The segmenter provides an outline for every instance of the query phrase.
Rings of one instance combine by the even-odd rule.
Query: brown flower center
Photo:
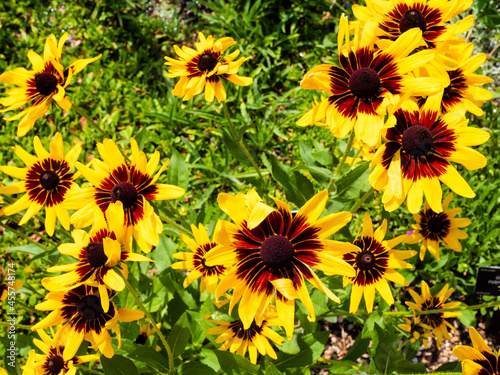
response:
[[[208,71],[212,71],[215,67],[217,65],[218,59],[211,53],[205,53],[200,56],[199,56],[197,64],[199,70],[203,72]]]
[[[53,74],[46,72],[36,74],[34,79],[36,88],[38,92],[42,95],[47,96],[53,93],[57,89],[58,80]]]
[[[124,208],[131,208],[137,201],[138,194],[136,189],[134,185],[128,182],[121,182],[114,186],[111,192],[111,198],[114,203],[118,200],[122,202]]]
[[[353,72],[349,80],[349,86],[350,90],[356,97],[364,99],[370,98],[376,95],[381,85],[380,77],[376,71],[372,69],[367,67],[363,67],[358,69]]]
[[[86,258],[91,267],[97,268],[102,266],[106,263],[108,259],[104,251],[103,242],[92,242],[87,246],[86,251]]]
[[[268,266],[272,268],[281,268],[287,266],[292,260],[294,256],[294,248],[292,244],[287,237],[282,236],[278,235],[274,235],[265,239],[261,246],[260,252],[260,256],[263,262]]]
[[[402,138],[402,144],[404,151],[413,156],[418,157],[426,156],[426,155],[435,150],[435,147],[431,131],[427,128],[421,125],[413,125],[404,131]]]
[[[51,170],[47,170],[42,173],[39,178],[40,183],[42,187],[46,190],[51,190],[55,189],[58,185],[60,181],[60,179],[57,173]]]
[[[368,270],[372,269],[376,262],[375,256],[370,252],[364,252],[357,254],[356,260],[356,264],[360,270]]]
[[[46,367],[48,375],[49,374],[58,374],[63,370],[65,366],[65,362],[63,358],[59,355],[55,355],[48,358],[46,362]]]
[[[401,34],[413,28],[420,28],[424,33],[426,30],[426,20],[424,16],[420,11],[416,10],[408,10],[402,17],[400,21],[399,27]]]
[[[77,311],[80,317],[87,323],[91,322],[100,316],[104,312],[101,306],[101,301],[97,296],[93,295],[87,295],[82,298],[79,303],[77,307]]]

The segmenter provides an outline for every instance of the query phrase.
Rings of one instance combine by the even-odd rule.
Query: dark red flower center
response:
[[[261,246],[260,252],[260,256],[263,262],[268,266],[272,268],[281,268],[289,264],[292,260],[294,256],[294,248],[292,244],[287,237],[282,236],[278,235],[274,235],[265,239]]]
[[[400,32],[403,33],[413,28],[420,28],[424,33],[426,30],[426,19],[420,11],[412,9],[405,12],[400,21],[399,26]]]
[[[86,251],[86,258],[88,262],[92,267],[97,268],[102,266],[106,263],[108,259],[104,251],[103,242],[92,242],[87,246]]]
[[[86,323],[91,322],[97,318],[104,313],[103,308],[102,310],[100,298],[94,295],[88,295],[83,297],[82,297],[77,307],[77,311],[79,315]]]
[[[444,219],[442,214],[429,218],[427,224],[427,229],[431,232],[435,233],[436,234],[441,234],[447,223]]]
[[[439,326],[443,323],[442,313],[436,313],[432,314],[422,314],[421,317],[422,322],[434,328]],[[426,300],[422,302],[421,310],[426,311],[440,309],[442,308],[442,305],[440,299],[436,297],[432,297],[431,299]]]
[[[65,366],[65,362],[63,358],[59,355],[55,355],[48,358],[46,362],[46,368],[48,372],[48,374],[58,374],[63,370]]]
[[[55,172],[51,170],[47,170],[42,173],[39,178],[40,183],[42,187],[46,190],[52,190],[56,188],[60,182],[60,178],[58,174]]]
[[[217,64],[218,60],[216,56],[213,55],[215,54],[209,53],[205,53],[200,56],[199,56],[197,64],[199,70],[203,72],[208,71],[212,71],[215,67]]]
[[[409,154],[416,157],[421,157],[426,155],[435,150],[435,147],[431,131],[427,128],[421,125],[413,125],[404,131],[402,138],[402,144],[404,151]]]
[[[45,96],[52,94],[57,88],[58,80],[53,74],[46,72],[36,74],[34,79],[36,88],[39,93]]]
[[[111,199],[114,203],[118,200],[122,202],[124,208],[130,208],[136,203],[138,195],[137,191],[134,185],[128,182],[121,182],[114,186],[111,192]]]
[[[376,259],[374,255],[370,252],[362,252],[357,255],[356,260],[356,264],[360,270],[369,270],[373,268],[376,262]]]
[[[381,85],[380,77],[376,71],[372,69],[367,67],[363,67],[358,69],[354,71],[350,77],[349,82],[349,86],[350,90],[356,97],[365,99],[370,98],[376,95]]]

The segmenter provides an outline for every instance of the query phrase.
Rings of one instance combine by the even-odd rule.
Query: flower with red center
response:
[[[415,255],[416,251],[406,250],[394,250],[393,248],[403,241],[405,236],[400,236],[389,241],[384,240],[387,229],[387,222],[385,219],[382,225],[374,233],[372,221],[369,215],[366,212],[363,222],[363,229],[361,237],[355,240],[353,244],[358,248],[353,251],[346,251],[342,253],[342,259],[352,266],[356,273],[354,276],[344,276],[344,287],[352,282],[352,288],[350,302],[350,312],[355,313],[358,309],[362,297],[364,296],[367,312],[372,313],[375,295],[375,290],[377,290],[386,302],[390,305],[394,304],[394,299],[389,285],[387,280],[395,282],[401,285],[409,285],[404,277],[394,270],[400,268],[412,268],[412,265],[403,260]]]
[[[221,79],[225,79],[236,85],[241,86],[246,86],[252,83],[253,79],[249,77],[242,77],[237,74],[242,63],[249,59],[243,57],[236,61],[234,61],[241,51],[237,50],[226,56],[222,56],[227,49],[237,43],[232,38],[228,37],[221,38],[215,41],[211,35],[206,38],[202,32],[198,32],[199,42],[195,44],[197,50],[184,46],[181,48],[174,46],[175,51],[180,58],[179,60],[166,57],[164,58],[168,61],[164,64],[169,66],[169,73],[165,75],[169,78],[181,77],[179,81],[172,92],[174,96],[180,97],[185,101],[205,91],[205,101],[212,102],[215,96],[219,102],[226,101],[226,93]]]
[[[272,341],[278,345],[282,345],[284,338],[270,327],[283,325],[277,315],[276,308],[270,304],[262,316],[262,322],[258,324],[254,321],[251,323],[250,327],[246,328],[241,320],[224,321],[220,320],[214,320],[204,317],[210,322],[218,325],[207,330],[207,333],[213,335],[219,335],[215,342],[219,344],[223,343],[219,350],[226,350],[244,356],[248,350],[250,361],[256,365],[258,352],[262,355],[269,355],[272,359],[277,359],[277,355],[268,340]]]
[[[81,143],[77,143],[64,157],[64,148],[61,133],[56,133],[54,140],[50,142],[49,153],[43,146],[38,136],[34,136],[34,146],[36,157],[28,153],[19,146],[14,147],[14,152],[25,164],[27,168],[20,168],[9,166],[1,166],[0,171],[22,180],[8,186],[0,187],[0,194],[13,194],[27,192],[18,201],[2,209],[3,215],[12,215],[21,211],[26,210],[18,225],[22,225],[35,215],[45,206],[45,228],[49,236],[53,235],[57,218],[64,228],[69,230],[70,224],[68,209],[65,201],[70,192],[78,186],[74,182],[74,175],[71,171],[81,151]]]
[[[164,230],[159,217],[154,211],[148,200],[165,200],[178,198],[184,194],[184,189],[169,184],[155,183],[168,164],[168,160],[155,175],[154,173],[159,163],[160,155],[157,150],[148,162],[145,153],[140,151],[135,140],[131,139],[132,152],[130,161],[126,161],[116,144],[111,139],[105,139],[102,144],[98,142],[97,147],[103,161],[93,158],[91,162],[93,169],[79,163],[75,165],[81,173],[94,187],[83,189],[72,194],[68,201],[68,205],[77,210],[71,217],[71,222],[78,228],[89,226],[94,218],[94,209],[100,209],[104,214],[110,205],[114,205],[119,201],[124,212],[124,224],[132,234],[140,248],[145,252],[151,251],[151,246],[157,246],[159,242],[159,234]]]
[[[59,291],[73,288],[83,283],[90,285],[97,284],[103,309],[105,313],[109,310],[108,288],[118,292],[125,288],[124,279],[116,272],[119,271],[126,279],[128,272],[127,261],[153,261],[142,255],[130,251],[130,239],[126,235],[126,228],[123,224],[124,220],[124,210],[120,207],[121,201],[114,205],[110,205],[106,213],[106,219],[100,210],[96,211],[94,224],[89,233],[78,229],[72,232],[75,243],[64,243],[57,248],[61,254],[68,255],[78,259],[77,263],[56,266],[48,268],[48,272],[69,272],[56,276],[42,279],[42,284],[48,291]],[[121,250],[123,244],[125,249]]]
[[[0,82],[13,84],[19,87],[6,91],[9,96],[0,100],[0,104],[7,107],[0,110],[0,112],[15,110],[33,101],[33,104],[16,115],[8,118],[3,119],[7,121],[13,121],[22,118],[18,125],[17,136],[23,136],[33,127],[36,120],[45,115],[54,100],[65,112],[70,110],[71,104],[65,94],[65,88],[71,83],[73,76],[82,70],[89,64],[99,59],[101,55],[94,58],[77,60],[65,69],[61,63],[61,56],[64,43],[68,37],[68,33],[64,33],[59,42],[52,33],[46,40],[43,58],[33,51],[28,51],[28,57],[34,69],[30,71],[23,68],[18,68],[0,75]]]
[[[62,327],[58,327],[57,332],[54,333],[51,328],[52,338],[42,330],[36,331],[42,340],[34,339],[34,344],[41,350],[43,354],[36,353],[35,350],[30,350],[28,359],[26,364],[23,368],[23,375],[75,375],[77,370],[76,365],[88,362],[96,361],[100,358],[98,354],[74,356],[79,348],[73,345],[68,345],[69,337],[66,332]]]
[[[404,331],[409,333],[413,336],[409,339],[412,343],[420,340],[427,350],[428,344],[428,339],[433,336],[428,332],[433,329],[421,321],[420,317],[413,316],[412,320],[406,318],[402,318],[405,320],[405,324],[398,324],[398,327]]]
[[[384,138],[386,141],[373,157],[370,167],[375,167],[369,178],[370,185],[377,190],[384,190],[382,201],[387,211],[392,211],[398,208],[407,197],[407,208],[413,215],[420,211],[424,194],[432,210],[437,213],[443,212],[441,182],[445,183],[452,191],[462,196],[473,198],[475,194],[465,180],[450,162],[460,163],[468,170],[480,169],[486,165],[486,158],[478,152],[468,147],[482,144],[489,138],[489,134],[485,131],[467,126],[467,120],[459,113],[450,113],[440,117],[438,111],[431,107],[432,104],[440,105],[436,98],[428,99],[423,109],[400,109],[395,113],[396,125],[386,131]]]
[[[444,25],[450,20],[470,7],[473,0],[440,0],[436,1],[424,0],[366,0],[366,6],[353,5],[353,12],[355,16],[362,24],[376,22],[377,37],[391,41],[395,41],[399,36],[412,29],[421,29],[423,39],[427,48],[435,48],[437,44],[466,31],[471,27],[474,19],[471,15],[451,25]]]
[[[200,223],[198,227],[190,225],[194,236],[194,240],[181,233],[181,238],[191,251],[190,253],[186,252],[179,252],[174,254],[173,257],[183,261],[172,264],[172,269],[191,270],[184,281],[183,286],[185,288],[195,280],[201,277],[200,292],[204,292],[205,290],[209,293],[214,292],[219,279],[222,278],[227,271],[227,267],[220,265],[210,267],[206,265],[206,256],[211,250],[219,244],[220,222],[218,222],[213,236],[213,240],[211,241],[204,226]]]
[[[454,194],[449,193],[443,203],[443,212],[437,213],[432,210],[426,200],[423,210],[413,216],[418,223],[411,226],[416,230],[404,242],[408,244],[412,244],[422,242],[420,250],[420,259],[423,260],[427,249],[438,260],[440,259],[439,254],[439,242],[443,243],[445,247],[459,252],[463,249],[458,239],[465,239],[469,236],[465,232],[459,229],[470,225],[471,220],[466,218],[456,218],[455,216],[461,212],[461,208],[456,208],[447,210],[449,204]]]
[[[303,89],[321,90],[331,96],[324,99],[298,121],[296,125],[305,126],[324,121],[335,137],[343,138],[354,128],[357,138],[371,146],[375,145],[379,142],[385,116],[391,113],[400,101],[404,101],[411,95],[427,96],[442,91],[442,85],[437,78],[412,77],[408,73],[423,65],[434,58],[434,51],[421,51],[408,56],[421,41],[421,33],[419,29],[410,30],[402,35],[398,40],[385,50],[377,49],[374,44],[375,37],[373,28],[367,27],[362,32],[357,28],[355,40],[349,42],[349,25],[347,19],[343,16],[340,21],[338,43],[340,67],[324,64],[311,69],[305,76],[301,83]]]
[[[222,222],[219,244],[206,255],[206,264],[211,267],[221,265],[229,267],[233,266],[220,282],[216,290],[217,298],[230,288],[234,289],[230,305],[230,311],[239,300],[238,312],[244,329],[249,329],[254,320],[259,325],[262,321],[262,313],[275,297],[278,317],[282,319],[288,337],[292,338],[294,323],[295,299],[300,299],[309,313],[308,320],[315,321],[315,311],[305,281],[309,281],[313,286],[326,293],[329,298],[338,303],[341,302],[320,280],[313,270],[315,268],[331,275],[354,276],[354,270],[350,265],[335,256],[334,252],[343,249],[358,249],[351,244],[325,239],[351,221],[351,214],[347,212],[330,214],[318,220],[327,202],[328,194],[325,190],[317,194],[293,215],[288,205],[273,197],[277,209],[264,204],[259,196],[253,189],[245,195],[241,193],[235,196],[224,193],[219,194],[218,201],[220,207],[235,223]]]
[[[414,290],[409,289],[410,294],[415,302],[406,301],[405,303],[416,312],[420,312],[419,316],[422,323],[432,328],[432,330],[437,340],[437,347],[441,346],[443,337],[451,339],[447,327],[451,329],[456,329],[445,319],[447,318],[456,317],[462,314],[459,312],[454,312],[450,311],[433,313],[425,313],[427,310],[452,309],[459,306],[461,302],[456,302],[444,303],[450,297],[454,290],[446,284],[437,295],[433,297],[426,282],[422,281],[421,286],[422,296],[419,296]]]
[[[479,334],[474,327],[469,327],[469,333],[473,346],[473,347],[461,345],[456,345],[451,353],[461,361],[463,375],[500,375],[500,357],[498,353],[496,354],[491,350]]]
[[[52,311],[43,320],[34,325],[31,329],[36,330],[61,324],[65,324],[64,328],[70,337],[68,341],[69,350],[76,353],[84,338],[92,344],[92,348],[101,352],[107,359],[114,355],[109,329],[114,329],[117,334],[119,348],[121,344],[121,336],[118,321],[129,322],[141,319],[145,314],[141,311],[116,307],[114,302],[110,301],[108,311],[104,312],[99,294],[98,288],[85,285],[81,285],[66,291],[54,291],[45,296],[47,300],[36,305],[35,309],[43,311]]]

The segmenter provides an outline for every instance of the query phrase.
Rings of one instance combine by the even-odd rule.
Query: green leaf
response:
[[[185,363],[180,366],[177,370],[179,375],[213,375],[217,373],[213,370],[213,369],[208,366],[201,363],[193,362],[189,362],[191,363]]]
[[[170,267],[172,263],[172,256],[175,252],[175,245],[171,239],[166,237],[163,233],[159,237],[159,245],[155,249],[155,251],[151,253],[153,255],[151,256],[155,261],[154,265],[156,269],[161,273],[166,269]]]
[[[18,350],[16,338],[9,338],[7,334],[6,336],[1,338],[3,344],[5,349],[4,360],[4,368],[9,375],[21,375],[22,371],[20,367],[16,358],[17,350]],[[10,348],[13,348],[14,356],[11,356]],[[7,327],[7,332],[9,330]]]
[[[468,327],[472,326],[475,327],[476,325],[476,311],[470,310],[463,310],[461,315],[457,317],[464,326]]]
[[[348,199],[358,199],[361,191],[365,191],[369,189],[368,177],[370,173],[368,169],[369,165],[369,162],[364,162],[359,164],[339,180],[335,182],[337,187],[337,196],[341,196]]]
[[[368,338],[362,338],[362,334],[361,333],[356,337],[355,341],[349,350],[346,354],[342,359],[345,360],[355,361],[357,359],[367,352],[369,345],[371,340]]]
[[[375,330],[378,336],[378,342],[375,348],[372,345],[372,350],[375,349],[375,355],[373,359],[378,370],[385,374],[393,372],[395,368],[395,364],[399,361],[404,360],[402,353],[397,350],[397,342],[401,335],[395,332],[388,332],[377,324],[375,324]]]
[[[246,358],[238,354],[233,353],[226,351],[215,350],[214,352],[218,359],[222,371],[227,374],[232,375],[238,375],[246,373],[251,374],[259,374],[260,372],[258,366],[253,364]]]
[[[277,368],[281,371],[287,368],[296,367],[308,366],[316,362],[316,360],[320,357],[324,350],[326,342],[329,336],[329,332],[323,331],[320,331],[298,337],[297,342],[301,350],[296,354],[288,354],[280,353],[277,360],[274,362]]]
[[[459,361],[456,361],[452,362],[448,362],[443,364],[438,368],[434,371],[437,372],[460,372],[461,370],[461,362]]]
[[[159,371],[165,372],[169,372],[169,364],[167,359],[160,353],[150,347],[144,346],[145,347],[140,346],[136,346],[136,349],[131,352],[128,357],[138,361],[147,363],[149,365]]]
[[[138,375],[138,371],[135,365],[131,360],[120,355],[115,354],[112,358],[107,358],[102,355],[100,359],[104,372],[104,374],[109,375]]]
[[[5,251],[17,251],[24,252],[35,255],[41,254],[45,254],[47,252],[38,246],[34,244],[31,243],[26,245],[20,246],[14,246],[6,248],[5,247]]]
[[[186,312],[184,312],[173,327],[167,340],[167,343],[172,351],[174,359],[175,358],[182,354],[185,348],[191,337],[191,333],[188,326],[188,318]]]
[[[400,359],[402,360],[397,361],[395,365],[395,371],[399,374],[407,374],[424,373],[424,375],[427,371],[426,366],[422,363],[414,363],[410,361],[405,359]]]
[[[266,362],[265,369],[265,375],[282,375],[282,372],[279,371],[273,363],[270,360]],[[266,358],[267,360],[267,357]]]
[[[173,149],[172,156],[169,163],[167,170],[167,180],[169,184],[175,185],[180,187],[184,189],[187,189],[189,185],[189,174],[190,172],[187,164],[184,159],[181,155],[177,150]]]
[[[247,165],[251,165],[251,164],[244,152],[241,149],[238,143],[233,138],[229,132],[225,127],[222,131],[223,139],[223,141],[226,146],[235,159],[239,161],[239,162]]]

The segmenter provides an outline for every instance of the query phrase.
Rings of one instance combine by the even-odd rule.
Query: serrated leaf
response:
[[[138,375],[138,371],[134,363],[129,359],[120,355],[115,354],[112,358],[107,358],[102,355],[100,359],[104,372],[104,374],[109,375]]]
[[[185,348],[191,337],[191,333],[188,326],[188,317],[185,311],[180,317],[172,329],[168,338],[167,343],[172,351],[174,359],[175,358],[182,354]]]

